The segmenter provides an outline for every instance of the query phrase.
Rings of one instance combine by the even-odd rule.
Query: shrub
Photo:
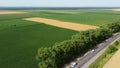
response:
[[[112,46],[109,46],[109,52],[107,53],[112,53],[118,50],[114,45],[110,45]]]

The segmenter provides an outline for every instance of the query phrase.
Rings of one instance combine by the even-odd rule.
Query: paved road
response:
[[[102,43],[97,46],[97,49],[96,47],[94,52],[90,52],[85,55],[81,57],[80,58],[78,61],[75,61],[79,64],[78,65],[74,67],[77,68],[88,68],[89,65],[93,62],[106,50],[110,44],[112,44],[117,40],[120,38],[120,31],[119,33],[115,35],[108,39],[107,40],[107,41]]]

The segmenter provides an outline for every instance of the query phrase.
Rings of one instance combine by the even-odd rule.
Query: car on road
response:
[[[92,48],[91,53],[96,51],[94,50],[96,49],[93,49]]]
[[[106,42],[110,40],[108,40],[108,39],[104,41]]]
[[[72,62],[74,63],[71,63],[70,67],[73,68],[78,64],[76,62]]]

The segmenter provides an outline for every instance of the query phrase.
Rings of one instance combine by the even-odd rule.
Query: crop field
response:
[[[115,22],[119,20],[120,20],[119,16],[120,18],[120,12],[119,11],[105,10],[68,10],[70,11],[66,10],[59,10],[61,11],[54,10],[54,13],[53,10],[48,10],[50,11],[46,10],[43,11],[39,10],[34,11],[30,10],[32,11],[25,10],[23,11],[27,11],[33,15],[35,15],[36,13],[37,17],[41,17],[53,19],[58,20],[69,22],[80,23],[81,24],[85,24],[99,26]],[[72,12],[75,14],[62,13],[60,13],[64,11],[65,12]],[[58,13],[55,13],[56,12]]]
[[[21,14],[25,12],[21,12],[9,11],[5,10],[4,12],[4,10],[0,10],[0,15],[5,14]]]
[[[27,18],[23,19],[26,20],[36,22],[41,23],[41,22],[45,24],[58,27],[63,28],[64,28],[77,31],[85,31],[86,30],[100,28],[96,26],[93,26],[82,24],[79,23],[79,24],[71,22],[67,22],[55,20],[43,18],[37,17],[35,18]]]
[[[25,21],[21,20],[22,17],[18,15],[19,16],[15,15],[6,15],[0,18],[1,19],[0,24],[1,28],[0,26],[0,44],[1,42],[0,49],[0,68],[37,68],[37,63],[35,57],[36,54],[39,47],[44,46],[44,47],[47,46],[52,46],[55,42],[59,42],[65,40],[65,39],[69,39],[71,35],[72,35],[77,32],[75,31],[69,30],[55,27],[43,24],[34,23],[34,22]],[[15,16],[17,17],[14,17]]]
[[[11,27],[8,29],[6,29],[0,30],[0,41],[1,39],[0,44],[1,42],[0,49],[0,67],[3,68],[37,68],[37,64],[35,58],[35,54],[36,56],[37,50],[38,48],[48,46],[46,47],[51,46],[56,42],[59,42],[66,39],[69,39],[71,35],[72,35],[77,32],[75,32],[75,31],[63,29],[58,28],[42,24],[31,24],[33,25],[28,25],[24,26],[26,25],[19,27]],[[24,23],[27,23],[25,20]],[[21,21],[17,22],[20,23],[20,22]],[[21,22],[23,22],[22,20]],[[19,25],[18,23],[17,25]]]
[[[23,14],[1,14],[0,17],[0,68],[37,68],[38,64],[35,58],[38,48],[43,47],[47,47],[51,46],[57,42],[61,42],[61,41],[69,39],[72,35],[77,33],[78,31],[71,30],[49,25],[42,23],[37,23],[32,21],[22,20],[25,18],[29,18],[36,17],[52,19],[57,20],[68,22],[73,22],[79,24],[86,24],[92,26],[100,26],[108,24],[120,19],[120,12],[105,10],[41,10],[15,10],[16,12],[19,11],[26,12]]]

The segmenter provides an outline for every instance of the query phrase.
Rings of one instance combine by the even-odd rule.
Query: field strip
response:
[[[120,9],[114,9],[111,11],[120,11]]]
[[[64,28],[77,31],[83,31],[91,29],[95,29],[99,27],[95,26],[87,25],[84,24],[80,24],[69,22],[60,21],[56,20],[43,18],[35,17],[33,18],[26,18],[22,20],[34,21],[33,22],[43,23],[49,25],[56,26],[57,27]]]
[[[78,14],[80,12],[59,12],[55,11],[51,11],[49,12],[60,13],[71,14]]]
[[[26,12],[23,12],[13,11],[1,10],[0,11],[0,15],[7,14],[21,14]]]
[[[120,68],[120,48],[112,57],[103,67],[104,68]]]
[[[79,14],[81,12],[77,12],[67,11],[45,11],[48,12],[59,13],[71,14]]]

